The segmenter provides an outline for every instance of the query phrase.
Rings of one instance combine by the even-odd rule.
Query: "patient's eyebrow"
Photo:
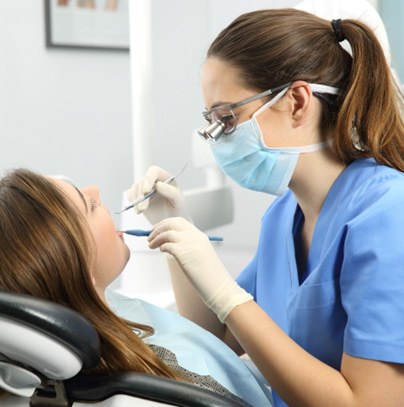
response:
[[[75,186],[73,187],[75,188],[84,204],[86,213],[88,213],[88,207],[87,202],[80,190]]]

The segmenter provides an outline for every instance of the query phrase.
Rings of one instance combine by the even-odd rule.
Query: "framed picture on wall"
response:
[[[116,50],[129,51],[129,23],[128,0],[44,0],[45,4],[46,42],[47,47],[81,48],[93,49]]]

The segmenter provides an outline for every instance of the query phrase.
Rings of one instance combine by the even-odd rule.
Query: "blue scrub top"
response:
[[[156,306],[138,299],[129,298],[118,293],[107,290],[107,299],[113,311],[119,316],[128,320],[151,326],[155,331],[153,335],[145,339],[146,343],[157,345],[167,348],[176,355],[179,365],[191,371],[201,375],[209,375],[232,393],[246,401],[252,406],[272,407],[272,398],[270,390],[265,384],[262,376],[256,376],[247,366],[226,344],[204,329],[176,313]]]
[[[327,195],[316,224],[304,274],[299,278],[296,261],[294,239],[303,217],[294,196],[290,191],[276,200],[265,213],[258,247],[255,257],[238,278],[238,283],[255,297],[256,301],[279,325],[287,334],[312,355],[331,366],[339,370],[343,352],[357,357],[404,364],[404,174],[388,167],[378,164],[372,159],[360,159],[349,165],[337,179]],[[286,405],[275,394],[276,406]]]

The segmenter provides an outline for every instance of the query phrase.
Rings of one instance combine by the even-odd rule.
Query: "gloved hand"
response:
[[[177,186],[175,180],[168,184],[158,181],[164,181],[172,176],[168,172],[157,166],[151,166],[147,171],[145,176],[140,180],[132,185],[130,189],[126,191],[127,196],[130,202],[132,202],[150,192],[156,186],[156,194],[150,199],[145,200],[141,204],[137,205],[134,209],[138,214],[143,213],[148,221],[153,225],[166,218],[179,216],[191,220],[188,212],[183,194]]]
[[[217,315],[222,323],[234,307],[248,301],[252,300],[252,296],[239,286],[228,273],[215,251],[207,236],[188,221],[182,218],[170,218],[162,221],[157,224],[148,238],[149,243],[149,247],[153,249],[158,248],[163,252],[168,253],[175,257],[182,269],[198,292],[205,304],[213,310]]]

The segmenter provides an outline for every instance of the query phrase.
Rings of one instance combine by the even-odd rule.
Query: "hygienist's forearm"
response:
[[[170,272],[171,279],[178,310],[180,314],[198,324],[198,325],[211,332],[233,349],[236,353],[241,354],[244,352],[237,342],[228,328],[220,322],[215,313],[213,312],[204,304],[199,295],[181,269],[177,261],[171,256],[167,256],[167,260]]]
[[[225,322],[248,354],[273,387],[289,406],[329,406],[338,407],[357,406],[353,393],[348,383],[340,372],[330,367],[312,356],[289,338],[255,302],[250,301],[237,307],[230,313]]]
[[[167,260],[169,267],[170,274],[175,297],[178,310],[181,315],[191,320],[206,329],[210,331],[220,338],[222,337],[225,326],[221,324],[216,316],[203,302],[181,269],[177,261],[171,256],[167,256]]]

